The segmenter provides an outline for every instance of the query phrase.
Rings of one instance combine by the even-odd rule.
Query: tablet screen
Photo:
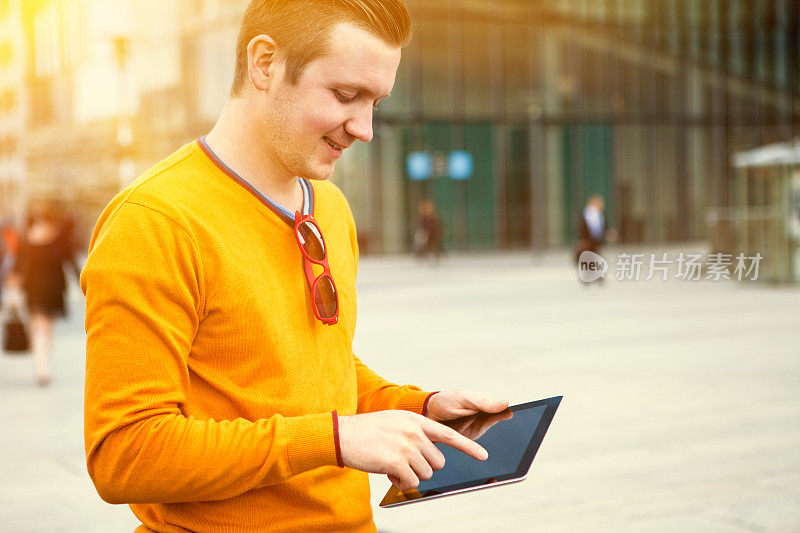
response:
[[[440,490],[447,486],[463,482],[468,479],[499,477],[516,472],[523,455],[545,410],[545,406],[515,412],[507,411],[513,418],[499,421],[489,428],[483,436],[476,439],[489,453],[489,458],[484,461],[479,461],[447,445],[440,443],[435,444],[444,455],[446,462],[443,469],[435,473],[431,479],[422,481],[417,488],[421,493],[430,490]],[[484,419],[491,425],[491,418],[480,414],[477,418]]]
[[[435,443],[446,459],[444,468],[435,472],[430,480],[423,480],[415,490],[402,493],[393,486],[380,505],[385,505],[413,500],[523,477],[527,472],[552,418],[561,396],[511,407],[502,413],[494,414],[482,413],[446,423],[466,436],[475,440],[489,452],[488,460],[479,461],[442,443]]]

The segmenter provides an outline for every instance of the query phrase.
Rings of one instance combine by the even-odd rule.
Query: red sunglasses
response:
[[[338,296],[335,284],[333,280],[327,258],[327,250],[321,230],[312,216],[295,212],[294,235],[304,258],[304,271],[311,294],[314,314],[323,324],[332,325],[338,323]],[[323,271],[318,277],[314,273],[312,264],[323,266]]]

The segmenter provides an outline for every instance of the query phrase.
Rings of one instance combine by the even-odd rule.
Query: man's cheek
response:
[[[344,117],[331,108],[327,109],[321,107],[317,107],[308,114],[307,119],[307,123],[311,125],[315,130],[323,132],[325,134],[337,129],[344,121]]]

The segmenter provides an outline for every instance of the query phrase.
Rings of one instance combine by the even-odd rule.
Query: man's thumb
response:
[[[496,413],[502,411],[508,407],[509,402],[505,400],[495,400],[482,395],[481,395],[473,400],[473,404],[481,411],[491,413]]]
[[[491,400],[490,403],[491,407],[486,412],[496,413],[504,410],[509,407],[509,402],[506,400]]]

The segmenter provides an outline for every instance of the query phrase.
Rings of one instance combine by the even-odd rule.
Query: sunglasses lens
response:
[[[315,224],[308,222],[304,222],[297,227],[298,239],[309,256],[314,260],[321,261],[325,258],[325,248],[319,228]]]
[[[335,287],[331,278],[327,275],[320,278],[316,284],[314,297],[317,310],[319,314],[322,318],[331,318],[336,315],[338,304]]]

